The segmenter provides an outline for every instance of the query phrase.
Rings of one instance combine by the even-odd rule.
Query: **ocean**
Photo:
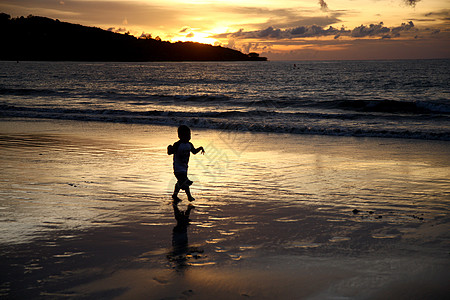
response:
[[[243,131],[345,136],[401,138],[431,140],[450,140],[450,60],[399,60],[395,61],[246,62],[169,62],[123,63],[39,62],[0,62],[0,116],[9,117],[58,119],[140,124],[173,125],[186,124],[192,127]]]
[[[449,60],[398,61],[113,63],[49,62],[0,62],[0,271],[0,298],[11,299],[212,299],[432,299],[445,299],[449,293],[450,189],[450,141]],[[177,141],[177,127],[180,123],[192,126],[192,144],[205,147],[206,154],[191,155],[188,176],[194,183],[190,189],[196,200],[191,203],[181,191],[181,203],[171,201],[176,179],[173,175],[173,158],[167,154],[167,146]]]

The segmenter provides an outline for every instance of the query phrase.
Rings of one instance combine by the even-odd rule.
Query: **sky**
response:
[[[256,52],[273,60],[327,60],[350,59],[409,59],[450,58],[450,0],[313,0],[309,1],[289,0],[249,0],[201,0],[195,1],[157,0],[1,0],[0,11],[9,14],[13,17],[33,15],[42,16],[87,26],[93,26],[120,33],[128,32],[137,37],[151,36],[174,42],[179,41],[193,41],[228,47],[247,53]]]

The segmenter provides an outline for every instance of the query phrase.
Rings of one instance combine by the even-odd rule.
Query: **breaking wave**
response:
[[[202,128],[257,132],[333,135],[344,136],[402,138],[444,140],[450,140],[450,132],[443,130],[439,132],[422,129],[410,130],[400,127],[367,126],[367,123],[384,123],[401,119],[406,122],[418,119],[412,116],[384,116],[382,121],[378,115],[358,114],[299,113],[286,113],[260,110],[238,111],[224,111],[188,112],[159,110],[137,111],[102,109],[65,109],[26,107],[7,105],[0,105],[0,116],[5,117],[39,118],[105,122],[140,124],[174,125],[185,124],[193,127]]]

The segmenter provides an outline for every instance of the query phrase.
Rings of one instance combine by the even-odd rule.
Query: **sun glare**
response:
[[[201,43],[214,45],[217,41],[216,39],[208,37],[210,35],[209,34],[201,32],[197,32],[193,31],[189,33],[190,34],[175,36],[177,37],[172,38],[172,42],[180,41],[185,42],[196,42]]]

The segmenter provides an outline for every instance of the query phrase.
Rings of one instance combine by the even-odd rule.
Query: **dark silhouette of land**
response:
[[[151,38],[137,38],[128,34],[120,34],[96,28],[63,22],[44,17],[33,16],[12,18],[8,14],[0,13],[0,30],[2,47],[0,47],[0,60],[75,61],[242,61],[257,60],[262,61],[267,59],[255,53],[245,54],[239,51],[223,47],[191,42],[178,42],[174,43]]]

